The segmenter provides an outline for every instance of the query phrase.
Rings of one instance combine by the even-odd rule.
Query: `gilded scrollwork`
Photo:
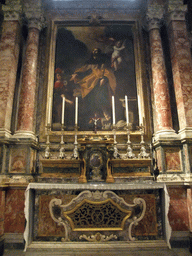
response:
[[[137,225],[143,218],[145,214],[146,210],[146,203],[144,199],[140,198],[136,198],[133,200],[133,204],[128,204],[124,199],[120,197],[115,193],[111,191],[92,191],[87,190],[80,193],[76,198],[72,199],[70,203],[63,205],[61,199],[54,198],[50,201],[49,206],[50,214],[53,220],[60,225],[63,225],[65,232],[65,236],[61,241],[69,241],[69,233],[75,231],[81,232],[84,231],[92,232],[96,231],[106,231],[110,232],[115,231],[127,230],[128,236],[128,240],[133,241],[136,239],[132,235],[132,229],[133,225]],[[90,236],[84,235],[84,234],[79,237],[79,239],[85,238],[88,241],[108,241],[116,237],[112,236],[112,234],[108,237],[102,234],[99,237],[98,232]]]

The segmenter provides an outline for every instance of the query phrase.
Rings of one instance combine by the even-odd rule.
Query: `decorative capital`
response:
[[[21,1],[19,0],[7,0],[6,3],[6,5],[2,5],[2,9],[4,14],[4,20],[7,21],[21,21],[22,7]]]
[[[167,17],[168,24],[170,21],[177,20],[184,21],[185,19],[185,15],[187,11],[187,6],[185,5],[183,5],[183,1],[181,0],[169,0],[166,7]]]
[[[146,15],[146,25],[148,30],[155,29],[153,28],[158,28],[158,30],[160,26],[164,15],[164,6],[156,4],[155,4],[148,6],[148,7]]]
[[[28,4],[26,3],[24,8],[25,16],[27,19],[28,23],[28,27],[31,28],[36,28],[40,30],[47,25],[44,24],[46,24],[44,14],[40,4],[35,7],[30,4]]]

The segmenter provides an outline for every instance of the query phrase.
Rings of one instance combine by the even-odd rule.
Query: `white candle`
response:
[[[78,121],[78,97],[76,97],[75,110],[75,125],[77,125]]]
[[[65,104],[65,97],[62,97],[62,113],[61,124],[64,125],[64,118]]]
[[[138,106],[139,120],[139,125],[141,126],[143,122],[142,123],[142,118],[141,105],[140,97],[138,94]]]
[[[49,97],[48,106],[48,124],[51,124],[51,101],[52,101],[51,97]]]
[[[113,95],[112,98],[112,109],[113,121],[113,125],[115,125],[115,100]]]
[[[125,101],[126,115],[126,120],[127,126],[129,123],[129,118],[128,105],[128,99],[126,94],[125,96]]]

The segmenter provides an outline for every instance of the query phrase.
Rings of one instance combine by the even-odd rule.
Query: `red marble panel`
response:
[[[38,225],[38,236],[63,236],[64,232],[64,228],[62,226],[58,226],[56,222],[52,219],[49,211],[49,202],[54,198],[58,198],[62,199],[62,204],[66,204],[70,202],[75,196],[71,195],[65,196],[59,196],[41,195],[39,199],[39,206]]]
[[[17,68],[19,49],[19,40],[20,26],[17,21],[4,21],[3,24],[3,28],[0,45],[0,110],[1,108],[0,115],[0,127],[6,128],[10,131],[10,127],[12,111],[14,91],[16,78]]]
[[[0,210],[1,208],[0,213],[0,236],[4,234],[4,221],[5,205],[5,191],[0,191]]]
[[[180,153],[180,149],[178,148],[166,148],[165,151],[166,170],[169,171],[181,171],[181,164]]]
[[[187,190],[183,188],[178,188],[180,187],[176,188],[169,188],[168,190],[170,197],[170,205],[168,217],[169,217],[170,224],[172,228],[172,231],[188,231],[189,229],[188,207],[187,202]]]
[[[190,47],[185,21],[171,21],[169,28],[171,50],[171,56],[173,73],[173,77],[176,97],[177,106],[180,128],[181,129],[187,127],[192,127],[192,121],[191,117],[192,113],[192,87],[191,83],[192,79],[192,65]]]
[[[24,202],[25,198],[24,196],[25,190],[15,189],[9,189],[6,194],[5,211],[5,232],[8,233],[23,233],[24,231],[25,224],[24,209]]]
[[[192,189],[187,189],[187,201],[188,207],[189,221],[189,227],[191,233],[192,231]]]
[[[132,205],[134,197],[139,197],[144,199],[146,203],[146,213],[144,217],[139,223],[137,226],[133,226],[133,236],[149,236],[154,235],[155,237],[158,233],[157,227],[156,206],[155,196],[154,194],[148,195],[150,194],[141,194],[139,195],[130,195],[122,196],[125,200],[127,203],[131,203]]]

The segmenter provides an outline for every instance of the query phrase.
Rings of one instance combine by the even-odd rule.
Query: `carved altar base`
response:
[[[148,183],[116,184],[100,184],[96,183],[88,184],[62,184],[30,183],[26,191],[25,209],[26,225],[24,237],[26,243],[25,250],[29,254],[35,250],[36,255],[46,255],[52,250],[61,256],[63,252],[72,253],[91,253],[101,250],[104,252],[108,250],[114,252],[125,252],[129,249],[162,247],[161,248],[171,247],[169,242],[171,231],[167,216],[169,205],[169,198],[165,184],[152,182]]]

